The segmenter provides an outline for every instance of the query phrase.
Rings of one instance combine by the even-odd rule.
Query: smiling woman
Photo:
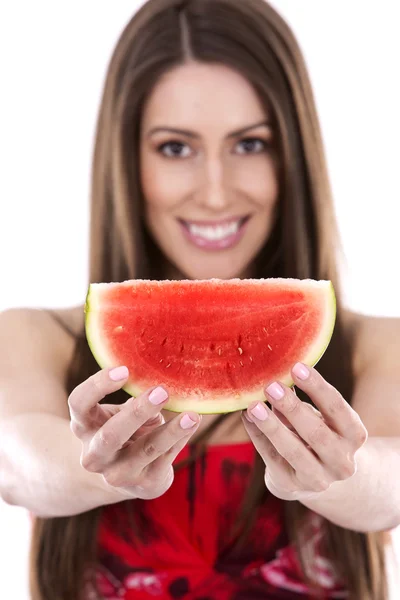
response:
[[[142,180],[146,204],[147,221],[152,234],[171,263],[186,277],[204,279],[211,277],[228,278],[251,273],[251,265],[271,231],[278,194],[278,182],[272,129],[262,103],[249,83],[242,75],[223,65],[189,62],[168,72],[157,84],[144,109],[143,116],[141,146]],[[208,253],[205,261],[205,249]]]
[[[31,594],[33,600],[146,599],[151,597],[226,600],[266,598],[348,598],[352,600],[387,600],[384,532],[399,523],[400,485],[389,476],[399,468],[400,432],[398,406],[398,322],[386,324],[344,311],[336,263],[337,230],[316,110],[304,60],[290,28],[265,0],[148,0],[126,26],[116,46],[107,73],[97,127],[92,180],[89,283],[136,279],[285,278],[331,280],[336,293],[337,317],[333,339],[315,371],[298,364],[291,367],[298,394],[278,382],[265,381],[265,396],[251,403],[245,413],[200,416],[194,412],[175,415],[165,410],[170,392],[160,383],[133,399],[122,390],[128,376],[126,365],[99,371],[86,340],[82,305],[54,314],[37,311],[10,312],[0,317],[0,405],[3,437],[1,494],[9,503],[27,507],[34,515],[31,552]]]

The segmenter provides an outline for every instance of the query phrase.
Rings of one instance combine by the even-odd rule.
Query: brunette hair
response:
[[[145,227],[138,147],[143,106],[160,77],[173,68],[191,61],[229,66],[245,76],[272,117],[279,167],[280,193],[272,232],[255,262],[255,277],[279,277],[325,279],[333,281],[337,297],[337,322],[331,343],[318,365],[318,371],[351,402],[354,383],[351,332],[344,326],[342,301],[336,263],[339,241],[316,108],[304,59],[292,31],[272,7],[263,0],[149,0],[128,23],[115,48],[107,74],[97,127],[92,176],[90,249],[90,282],[122,281],[136,278],[165,279],[165,260]],[[81,600],[85,573],[97,560],[97,531],[102,508],[81,514],[59,518],[34,518],[30,558],[30,587],[33,600]],[[348,588],[352,600],[388,600],[385,550],[390,538],[383,532],[362,533],[342,528],[323,518],[324,550]],[[318,588],[309,571],[313,558],[307,555],[300,536],[311,512],[298,502],[285,502],[285,524],[299,556],[306,581]],[[268,494],[264,482],[264,466],[258,455],[251,483],[238,520],[247,524],[236,542],[239,546],[245,539],[256,507],[265,501]],[[83,331],[77,336],[75,353],[69,369],[68,392],[99,369],[91,353]],[[107,397],[106,402],[122,403],[129,397],[123,390]],[[135,517],[135,500],[128,504]],[[219,418],[213,427],[217,427],[225,416]]]

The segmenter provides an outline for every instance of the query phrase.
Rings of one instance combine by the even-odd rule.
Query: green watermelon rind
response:
[[[191,411],[203,414],[217,414],[234,412],[245,409],[253,401],[265,401],[264,388],[273,381],[265,381],[265,385],[259,389],[248,392],[237,392],[233,397],[223,396],[208,400],[203,398],[184,398],[171,396],[163,408],[176,413]],[[100,330],[96,322],[96,317],[100,304],[101,288],[113,284],[98,284],[94,283],[89,286],[84,308],[85,316],[85,328],[88,344],[95,359],[101,369],[111,368],[118,365],[114,365],[102,338],[98,335]],[[308,281],[312,285],[317,283],[319,287],[326,285],[325,295],[326,301],[325,319],[321,327],[320,333],[306,356],[301,357],[301,362],[313,368],[323,356],[329,344],[333,334],[336,318],[336,298],[334,288],[331,281],[301,280],[304,285]],[[129,380],[122,389],[135,398],[147,390]],[[294,387],[294,381],[290,373],[285,377],[281,377],[276,380],[289,387]],[[287,283],[300,280],[280,279]],[[254,280],[255,283],[260,280]]]

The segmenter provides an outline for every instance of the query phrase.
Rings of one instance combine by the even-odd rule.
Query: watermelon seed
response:
[[[163,361],[163,359],[160,359],[159,363],[160,361],[160,365]]]
[[[249,358],[250,362],[253,362],[253,358],[250,356]]]
[[[117,332],[121,332],[123,330],[123,326],[119,326],[115,328],[114,331]]]
[[[167,338],[164,338],[164,339],[161,344],[161,346],[164,346],[166,344],[167,340]]]
[[[218,348],[218,355],[221,356],[222,354],[222,349],[220,348]]]
[[[268,347],[272,352],[272,349],[270,345],[268,343]]]
[[[239,362],[242,368],[244,366],[242,361],[239,361]]]
[[[166,364],[166,368],[168,368],[172,365],[171,364],[170,362],[167,366]]]
[[[148,338],[148,343],[152,343],[153,342],[153,338],[149,339]]]
[[[183,343],[181,344],[180,353],[182,353],[184,349],[184,344]]]
[[[268,332],[266,328],[264,327],[263,326],[263,330],[267,335],[268,333]]]
[[[243,349],[240,347],[238,347],[239,354],[242,355],[243,353]]]

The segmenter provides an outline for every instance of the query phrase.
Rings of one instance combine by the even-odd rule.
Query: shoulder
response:
[[[344,311],[344,322],[346,330],[351,330],[354,342],[353,353],[354,351],[353,360],[356,373],[360,373],[370,366],[377,366],[381,369],[387,368],[391,370],[396,364],[398,369],[400,350],[400,317],[388,317],[365,315],[349,311]]]
[[[399,362],[400,348],[400,318],[352,314],[352,319],[354,335],[354,364],[355,386],[351,402],[352,407],[358,414],[368,430],[370,436],[384,437],[389,436],[399,436],[400,428],[399,396],[400,376]]]
[[[61,309],[46,309],[41,311],[54,318],[49,320],[55,321],[65,331],[70,333],[71,337],[75,337],[81,333],[84,326],[84,307],[82,304],[77,306]]]
[[[28,357],[32,363],[46,363],[55,368],[60,374],[64,374],[68,364],[72,357],[76,337],[82,329],[84,322],[83,306],[76,306],[71,308],[57,309],[18,308],[11,308],[0,312],[0,345],[7,354],[10,360],[14,361],[21,357]]]

